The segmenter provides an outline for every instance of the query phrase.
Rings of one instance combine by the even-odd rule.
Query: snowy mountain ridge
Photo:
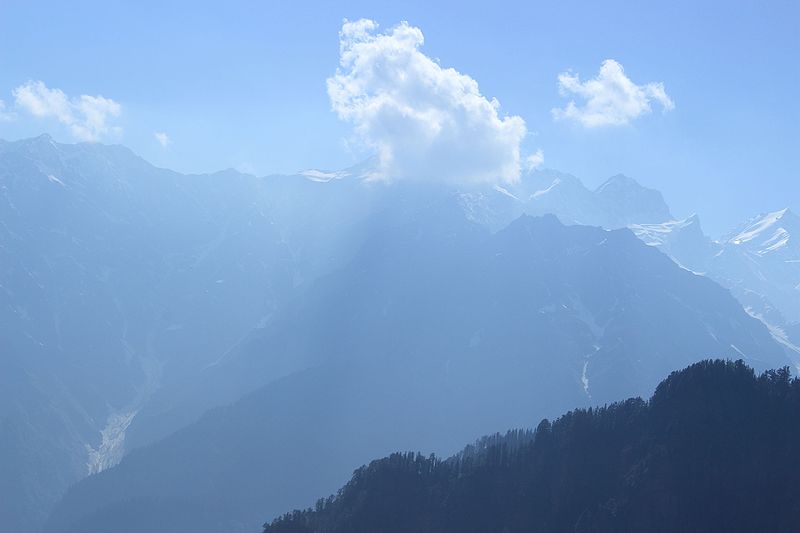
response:
[[[787,208],[755,216],[730,233],[717,240],[712,240],[703,233],[697,215],[681,220],[672,220],[657,224],[633,224],[628,227],[644,242],[661,250],[683,267],[707,275],[732,291],[750,313],[758,316],[771,326],[782,327],[789,324],[800,322],[800,247],[797,243],[800,232],[800,219]]]
[[[722,239],[729,244],[743,247],[749,251],[761,256],[777,252],[800,253],[800,246],[792,238],[792,234],[800,233],[800,218],[788,209],[788,207],[778,211],[759,215],[749,220],[732,235]]]

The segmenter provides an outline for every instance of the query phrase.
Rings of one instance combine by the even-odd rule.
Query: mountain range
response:
[[[159,518],[147,531],[185,531],[194,516],[198,531],[252,531],[267,515],[302,505],[342,483],[355,465],[402,447],[451,453],[472,437],[580,406],[597,405],[631,395],[648,396],[662,375],[705,357],[744,357],[758,369],[796,363],[798,326],[796,217],[786,210],[756,219],[716,242],[705,237],[696,218],[676,222],[660,193],[617,175],[592,192],[573,176],[548,170],[531,171],[515,186],[458,190],[416,183],[387,184],[370,181],[370,162],[340,172],[305,171],[293,176],[256,177],[230,170],[209,175],[185,175],[152,166],[122,146],[60,144],[43,137],[0,144],[0,523],[16,532],[53,531],[107,531],[114,517]],[[263,478],[276,480],[267,491]]]
[[[468,220],[450,202],[415,215],[411,224],[391,225],[374,235],[347,266],[318,280],[281,318],[266,326],[229,356],[197,393],[220,399],[256,387],[252,393],[224,408],[214,410],[178,432],[129,454],[119,465],[75,484],[52,514],[47,531],[173,531],[178,525],[188,531],[252,531],[269,515],[334,490],[358,463],[400,447],[451,453],[475,435],[512,427],[577,406],[598,405],[633,394],[650,394],[661,374],[707,356],[746,357],[761,368],[789,365],[789,358],[762,323],[748,315],[729,293],[710,280],[683,269],[624,229],[609,231],[594,227],[562,225],[554,216],[520,218],[496,234]],[[304,363],[305,369],[269,382],[287,360]],[[190,396],[189,405],[202,400]]]
[[[687,219],[659,224],[643,224],[631,225],[631,229],[646,242],[661,249],[685,267],[708,276],[731,290],[749,311],[775,326],[790,327],[800,322],[800,238],[800,217],[787,209],[761,214],[747,221],[733,231],[717,240],[712,240],[705,236],[701,230],[699,218],[695,215]]]

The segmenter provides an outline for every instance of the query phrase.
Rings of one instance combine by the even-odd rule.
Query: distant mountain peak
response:
[[[312,181],[321,182],[327,182],[346,178],[367,179],[375,176],[377,172],[378,160],[376,157],[371,157],[363,161],[354,165],[340,170],[330,171],[313,168],[302,170],[297,174],[307,178]]]
[[[628,226],[637,237],[650,246],[656,247],[671,257],[682,267],[695,272],[707,270],[706,258],[718,251],[719,245],[711,241],[704,233],[701,226],[700,219],[696,213],[684,219],[670,220],[662,223],[652,224],[632,224]]]
[[[723,238],[724,242],[738,246],[744,246],[761,255],[786,249],[792,240],[792,234],[800,232],[800,218],[788,209],[788,208],[772,212],[759,214],[746,222],[731,234]]]
[[[674,219],[660,192],[643,186],[634,179],[623,174],[618,174],[608,179],[596,189],[595,193],[606,208],[610,215],[616,219],[612,225],[624,226],[634,223],[644,224],[666,222]]]
[[[796,224],[800,223],[800,218],[797,214],[787,207],[774,213],[776,215],[777,219],[792,224]]]
[[[623,174],[617,174],[609,178],[594,191],[599,194],[616,189],[638,188],[645,189],[639,182],[632,178]]]
[[[42,133],[42,134],[33,138],[29,139],[32,142],[48,142],[52,143],[55,142],[51,135],[47,133]]]
[[[697,214],[693,214],[684,219],[677,219],[655,224],[632,224],[628,226],[636,233],[639,231],[644,232],[660,233],[665,234],[685,230],[690,228],[694,231],[702,231],[701,226],[700,219]]]
[[[32,147],[42,147],[57,146],[58,144],[49,133],[43,133],[43,134],[33,137],[18,140],[11,143],[19,146]]]

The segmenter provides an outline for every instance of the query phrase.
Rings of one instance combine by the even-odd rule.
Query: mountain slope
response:
[[[372,532],[471,533],[540,531],[544,532],[681,531],[792,531],[800,518],[800,468],[792,453],[800,444],[800,382],[785,371],[770,371],[757,378],[745,364],[716,361],[699,363],[672,375],[660,384],[649,402],[633,399],[596,410],[570,412],[551,423],[543,420],[535,432],[511,432],[504,437],[486,438],[446,461],[410,454],[396,454],[358,469],[349,483],[334,496],[318,503],[315,510],[291,513],[265,527],[265,533],[363,533]]]
[[[388,224],[372,237],[348,266],[320,280],[286,315],[264,328],[226,361],[226,383],[208,386],[253,385],[265,378],[275,357],[306,361],[309,368],[262,387],[229,407],[216,410],[174,435],[128,455],[118,466],[83,481],[71,489],[51,517],[47,531],[228,531],[251,531],[267,515],[308,501],[342,483],[353,465],[398,448],[424,448],[449,454],[471,436],[525,424],[532,417],[552,416],[575,405],[592,405],[630,394],[649,394],[663,374],[709,355],[736,357],[745,352],[759,367],[785,364],[785,354],[761,323],[747,315],[727,292],[707,279],[679,268],[666,256],[644,245],[628,231],[562,225],[553,217],[523,217],[495,235],[467,220],[450,202],[417,214],[412,224]],[[123,525],[114,517],[132,517]],[[161,524],[182,524],[173,530]]]
[[[0,392],[1,444],[8,452],[0,462],[8,487],[0,496],[0,509],[18,532],[33,530],[69,483],[115,463],[128,448],[148,444],[195,420],[207,408],[235,400],[244,392],[234,388],[219,396],[201,394],[208,381],[217,382],[216,368],[280,313],[281,306],[313,279],[347,263],[372,232],[371,218],[390,210],[399,221],[430,200],[431,191],[364,183],[371,163],[334,173],[307,171],[301,175],[258,178],[231,171],[191,177],[150,165],[124,147],[93,144],[63,145],[44,135],[34,139],[0,143],[0,263],[0,372],[17,385]],[[572,185],[560,202],[537,201],[536,210],[569,210],[576,220],[602,220],[595,197],[576,178],[560,177]],[[504,225],[525,210],[498,191],[481,191],[502,205],[493,222]],[[245,391],[304,366],[307,361],[286,359],[284,365],[259,376]],[[536,194],[545,175],[535,175],[519,186],[544,201],[546,195]],[[24,452],[29,442],[40,442],[44,456],[35,457]]]
[[[681,265],[694,271],[703,273],[731,290],[734,294],[751,313],[760,317],[770,324],[783,327],[792,322],[800,322],[800,238],[800,218],[787,209],[754,217],[726,236],[714,242],[704,235],[696,215],[687,219],[654,224],[634,224],[629,227],[645,242],[660,249]]]
[[[739,246],[751,253],[763,256],[770,254],[782,254],[791,259],[800,255],[800,239],[796,238],[800,230],[800,218],[788,209],[759,215],[748,221],[732,233],[723,239],[724,242]]]
[[[744,223],[741,227],[722,239],[723,251],[715,258],[714,269],[719,273],[718,277],[726,280],[733,290],[740,293],[750,292],[765,298],[778,309],[788,322],[800,322],[800,218],[786,208],[777,212],[762,214]],[[759,308],[755,307],[756,312],[766,313]]]
[[[0,454],[0,513],[3,525],[19,533],[36,530],[67,486],[87,474],[115,463],[123,453],[126,427],[155,388],[202,367],[238,340],[274,308],[292,286],[292,259],[270,220],[256,203],[264,189],[258,179],[231,172],[202,176],[186,176],[151,166],[124,147],[82,144],[67,145],[42,137],[0,145],[0,377],[0,446],[6,453]]]
[[[705,235],[702,229],[699,217],[695,214],[683,220],[672,220],[656,224],[629,224],[629,229],[647,244],[657,248],[674,259],[678,264],[696,272],[706,272],[709,267],[709,263],[715,254],[719,252],[720,246]]]

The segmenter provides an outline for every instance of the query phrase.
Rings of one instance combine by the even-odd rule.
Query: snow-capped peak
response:
[[[298,175],[305,177],[312,181],[321,182],[329,182],[346,178],[365,179],[369,180],[378,177],[377,170],[378,162],[375,157],[370,157],[364,161],[351,167],[335,171],[325,171],[317,169],[309,169],[298,172]]]
[[[549,186],[544,189],[538,190],[531,194],[531,199],[535,199],[547,194],[548,193],[553,190],[554,187],[558,186],[561,182],[561,178],[555,178]]]
[[[781,210],[756,216],[747,222],[730,236],[725,238],[725,242],[738,246],[743,246],[760,255],[771,253],[787,248],[791,241],[792,233],[800,233],[800,219],[787,208]]]
[[[699,218],[697,214],[693,214],[685,219],[677,220],[672,220],[657,224],[632,224],[628,226],[631,231],[647,244],[653,246],[661,246],[665,244],[667,239],[673,234],[687,229],[692,227],[701,233]]]
[[[610,190],[629,189],[639,189],[643,187],[634,179],[623,174],[618,174],[609,178],[597,188],[595,192],[601,194]]]
[[[349,172],[345,171],[327,172],[316,169],[309,169],[299,172],[299,175],[303,176],[313,181],[322,182],[326,182],[345,178],[351,175]]]

